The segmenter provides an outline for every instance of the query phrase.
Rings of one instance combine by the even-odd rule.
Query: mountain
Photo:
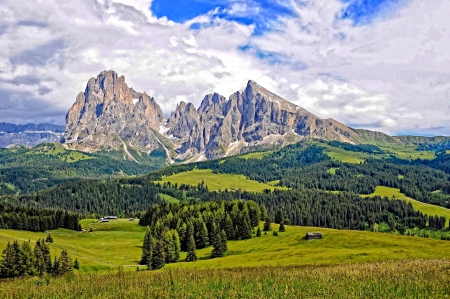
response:
[[[306,139],[336,140],[352,143],[373,143],[416,144],[429,141],[422,138],[418,139],[407,137],[392,137],[383,133],[351,128],[333,119],[322,119],[264,88],[253,81],[249,81],[245,89],[234,93],[228,99],[216,93],[205,96],[198,109],[191,103],[180,102],[166,121],[161,109],[154,99],[145,93],[140,93],[127,86],[124,76],[119,77],[115,71],[103,71],[95,78],[90,79],[84,92],[79,93],[74,104],[67,114],[65,134],[62,140],[66,147],[89,152],[94,152],[100,149],[115,149],[120,146],[133,159],[127,147],[139,149],[148,153],[156,150],[165,151],[169,161],[198,161],[234,155],[251,151],[279,148]]]
[[[64,126],[55,125],[51,124],[39,124],[37,125],[33,124],[19,125],[8,123],[0,123],[0,148],[5,148],[12,145],[16,145],[35,146],[38,144],[46,142],[59,142],[63,135],[65,129]]]

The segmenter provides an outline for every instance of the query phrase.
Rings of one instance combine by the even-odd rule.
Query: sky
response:
[[[87,81],[104,70],[115,70],[119,75],[124,75],[129,86],[153,96],[167,117],[181,99],[198,107],[205,94],[216,92],[228,97],[234,92],[245,88],[247,81],[252,80],[322,118],[332,118],[353,127],[380,131],[393,135],[450,135],[450,21],[450,0],[260,0],[64,0],[0,0],[0,122],[65,124],[65,115],[74,102],[77,94],[85,89]]]

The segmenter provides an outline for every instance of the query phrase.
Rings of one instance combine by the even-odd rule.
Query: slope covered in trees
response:
[[[0,149],[0,195],[24,194],[47,188],[58,184],[85,179],[94,179],[114,177],[130,175],[142,175],[158,169],[164,166],[165,159],[165,152],[155,151],[150,155],[133,152],[133,154],[139,162],[139,164],[134,161],[124,159],[124,154],[118,151],[102,152],[94,154],[88,154],[76,151],[70,151],[63,148],[58,144],[42,144],[34,148],[30,149],[23,147],[7,149]],[[133,151],[130,147],[129,151]]]

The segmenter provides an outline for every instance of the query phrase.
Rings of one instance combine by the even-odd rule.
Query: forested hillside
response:
[[[94,154],[89,154],[77,151],[69,151],[64,149],[61,145],[51,143],[49,144],[42,144],[34,148],[30,149],[23,147],[19,147],[8,149],[0,149],[0,195],[24,194],[47,188],[58,184],[85,179],[97,179],[113,177],[121,177],[129,175],[141,175],[158,169],[164,166],[165,160],[165,155],[164,151],[155,151],[150,155],[142,153],[133,152],[133,156],[138,160],[139,164],[126,158],[123,152],[115,151],[105,152],[101,152]],[[130,147],[129,151],[133,151]]]

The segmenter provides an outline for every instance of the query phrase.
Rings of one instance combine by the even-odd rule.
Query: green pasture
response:
[[[362,195],[365,196],[379,196],[393,198],[410,202],[415,210],[418,210],[430,216],[434,216],[436,215],[441,216],[445,216],[447,219],[447,226],[449,225],[450,215],[450,210],[445,208],[430,204],[420,202],[411,198],[406,196],[405,194],[401,193],[399,189],[382,186],[377,186],[375,192],[369,195]]]
[[[246,267],[266,265],[312,265],[360,263],[393,260],[443,258],[450,258],[449,242],[439,240],[405,236],[394,234],[292,226],[286,226],[286,231],[274,237],[271,231],[264,235],[241,241],[228,241],[228,252],[224,258],[210,259],[211,246],[197,251],[199,261],[192,263],[183,262],[186,253],[182,253],[180,262],[166,265],[165,268],[196,268],[200,269]],[[51,231],[54,243],[50,244],[52,255],[59,255],[63,248],[67,250],[72,257],[78,259],[81,266],[80,273],[103,272],[122,266],[126,269],[134,271],[141,255],[141,247],[146,227],[138,226],[138,220],[130,221],[126,219],[113,220],[108,223],[102,223],[94,219],[82,220],[81,225],[87,231],[80,233],[62,229]],[[45,238],[48,233],[40,233],[10,230],[0,230],[0,249],[5,248],[7,243],[16,239],[21,242],[30,240],[33,244],[39,238]],[[323,239],[310,241],[304,239],[306,232],[318,230],[323,234]],[[272,228],[278,230],[278,225],[272,224]]]
[[[271,151],[254,152],[239,156],[239,158],[248,159],[253,158],[257,159],[261,159],[265,156],[273,153],[276,150],[269,150]]]
[[[242,175],[222,174],[215,174],[210,170],[196,169],[194,170],[180,173],[169,176],[164,176],[160,182],[161,183],[168,182],[181,184],[196,185],[203,181],[209,190],[213,191],[229,189],[230,190],[236,190],[240,189],[252,192],[261,192],[265,189],[275,190],[276,189],[286,189],[282,187],[275,187],[268,184],[262,183],[249,179]]]

